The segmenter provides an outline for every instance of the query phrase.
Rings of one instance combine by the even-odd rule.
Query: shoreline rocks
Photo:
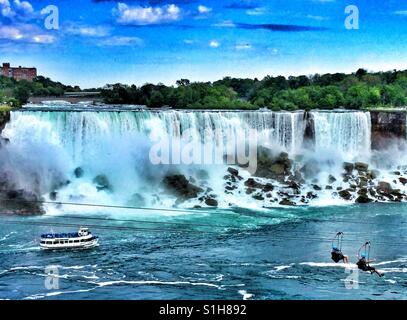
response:
[[[179,201],[185,201],[190,199],[197,198],[199,194],[205,191],[201,188],[192,184],[184,175],[180,174],[171,175],[167,176],[163,179],[163,183],[167,190],[178,198]]]
[[[26,216],[41,215],[45,214],[41,201],[39,197],[33,194],[23,190],[14,190],[4,191],[0,190],[0,206],[1,208],[0,213],[4,215],[15,215]]]

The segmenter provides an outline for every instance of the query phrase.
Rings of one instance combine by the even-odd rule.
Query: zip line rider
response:
[[[357,254],[358,260],[357,264],[358,268],[359,269],[366,272],[370,272],[371,274],[375,273],[380,277],[384,276],[384,274],[379,272],[374,267],[370,266],[370,263],[375,261],[375,259],[371,260],[370,259],[370,248],[371,244],[370,241],[368,241],[360,247]]]
[[[344,263],[349,263],[349,259],[348,256],[344,255],[342,252],[343,232],[338,232],[332,241],[332,246],[331,257],[333,261],[337,263],[342,260],[343,260]]]

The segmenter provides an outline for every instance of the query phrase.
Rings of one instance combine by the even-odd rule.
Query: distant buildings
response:
[[[0,67],[0,75],[7,77],[16,79],[17,81],[22,80],[32,81],[36,76],[37,78],[37,69],[35,68],[29,68],[18,66],[20,67],[12,67],[11,68],[10,63],[3,63],[2,67]]]

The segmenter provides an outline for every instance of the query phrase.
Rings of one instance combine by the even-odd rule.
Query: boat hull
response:
[[[98,240],[99,239],[94,239],[94,240],[84,243],[76,243],[56,244],[40,244],[40,248],[44,250],[62,250],[73,249],[77,250],[82,249],[88,249],[96,247],[99,245]]]

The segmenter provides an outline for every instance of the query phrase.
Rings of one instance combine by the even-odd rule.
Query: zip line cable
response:
[[[82,220],[105,221],[133,223],[157,224],[166,225],[166,224],[180,227],[181,226],[199,227],[222,228],[226,229],[229,231],[250,231],[250,229],[245,230],[237,226],[229,225],[209,224],[197,223],[160,221],[137,220],[131,219],[101,218],[103,217],[88,217],[65,215],[59,215],[55,216],[50,216],[46,218],[53,219],[61,219],[68,220],[73,219]],[[345,235],[350,235],[371,237],[371,234],[364,232],[351,232],[347,231]],[[255,224],[254,227],[276,227],[282,224]],[[326,234],[327,238],[330,234]],[[392,237],[385,237],[389,239]]]
[[[68,205],[83,207],[93,207],[119,209],[141,210],[150,211],[182,212],[200,213],[215,214],[225,214],[248,215],[245,213],[239,213],[235,212],[230,209],[224,209],[223,208],[224,212],[216,212],[215,210],[211,210],[185,209],[154,208],[147,207],[127,206],[112,205],[100,204],[80,203],[66,202],[58,202],[35,200],[23,200],[23,201],[27,203],[42,204],[65,205],[70,206]],[[308,218],[306,217],[297,216],[292,218],[293,219],[304,221],[327,222],[354,222],[366,224],[377,225],[391,225],[398,226],[407,222],[393,223],[377,223],[363,220],[359,219],[351,219],[347,218],[343,219],[320,219],[313,217]],[[260,214],[256,213],[252,215],[266,218],[285,219],[289,218],[281,217],[271,216],[264,214]],[[21,200],[15,199],[3,199],[5,200],[0,200],[0,204],[2,201],[9,202],[17,202]]]
[[[155,211],[181,212],[207,213],[213,214],[214,212],[209,210],[209,211],[198,210],[190,209],[180,209],[158,208],[141,207],[131,206],[123,206],[115,205],[99,204],[83,203],[63,202],[59,202],[35,200],[31,200],[9,199],[3,199],[5,200],[0,200],[0,204],[2,201],[9,202],[17,202],[22,201],[27,203],[40,204],[66,205],[78,206],[87,207],[97,207],[101,208],[122,209],[138,210]]]
[[[200,233],[204,233],[219,234],[218,232],[212,231],[206,231],[202,232],[194,230],[183,229],[157,228],[144,228],[128,226],[118,226],[96,225],[87,225],[87,227],[95,229],[105,229],[109,230],[110,229],[119,231],[124,230],[147,231],[147,232],[152,231],[158,231],[163,232],[161,231],[179,232]],[[13,221],[7,220],[2,222],[2,224],[20,225],[39,226],[64,227],[77,227],[77,224],[52,222],[54,223],[27,221]]]
[[[206,234],[211,234],[222,235],[217,232],[211,231],[199,231],[195,230],[162,228],[144,228],[129,226],[120,226],[98,225],[88,225],[89,228],[104,230],[108,230],[121,231],[125,230],[129,231],[156,232],[171,232],[180,233],[185,232],[189,233]],[[1,222],[4,224],[17,225],[40,226],[63,227],[77,227],[77,224],[59,223],[52,223],[21,221],[15,221],[6,220]],[[293,236],[283,236],[273,235],[269,240],[295,240],[310,241],[331,242],[332,238],[315,237]],[[399,247],[405,247],[407,244],[407,242],[393,242],[375,241],[375,244],[380,245],[385,245]],[[362,239],[344,239],[343,242],[356,243],[360,243]]]
[[[64,216],[51,216],[48,218],[76,219],[91,220],[116,221],[121,222],[141,223],[152,224],[170,224],[176,226],[190,226],[218,228],[224,228],[230,231],[240,231],[245,232],[250,230],[243,230],[237,227],[230,225],[220,225],[197,223],[182,223],[162,221],[150,221],[144,220],[105,218],[72,216],[66,215]],[[36,200],[38,201],[24,201],[31,203],[41,203],[61,205],[68,205],[93,207],[116,208],[142,210],[160,211],[183,212],[208,213],[212,214],[220,212],[210,211],[206,211],[187,209],[148,208],[140,207],[109,205],[82,203],[60,202],[42,201]],[[366,222],[362,220],[349,219],[345,220],[346,219],[339,220],[295,217],[293,220],[287,220],[283,222],[313,221],[318,222],[324,221],[335,222],[356,222],[365,224],[382,225],[390,225],[390,223],[378,223]],[[267,227],[274,226],[273,224],[255,224],[259,227]],[[352,234],[362,236],[363,233],[353,232],[346,232],[346,234]],[[7,199],[1,201],[19,201],[14,199]],[[228,211],[224,213],[239,214],[239,213]],[[266,216],[272,219],[278,217]],[[369,238],[372,235],[364,233]],[[176,229],[177,233],[183,230]],[[141,229],[146,230],[147,228],[138,228]],[[391,224],[395,226],[400,224]],[[189,230],[188,232],[193,232],[195,231]],[[154,230],[156,229],[149,228],[149,229]],[[48,226],[51,223],[47,223]],[[281,224],[277,224],[281,227]],[[167,227],[165,230],[169,230]]]

